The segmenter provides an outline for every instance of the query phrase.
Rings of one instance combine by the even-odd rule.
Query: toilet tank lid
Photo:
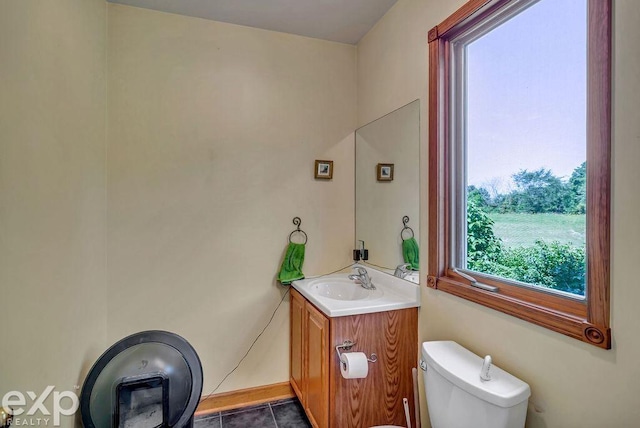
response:
[[[422,343],[422,356],[428,367],[427,370],[433,369],[456,386],[473,395],[483,400],[503,408],[512,407],[528,399],[530,395],[530,388],[528,384],[494,365],[490,368],[491,381],[483,381],[479,378],[484,359],[480,357],[453,341],[434,341]]]

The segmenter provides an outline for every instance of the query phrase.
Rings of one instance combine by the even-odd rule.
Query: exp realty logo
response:
[[[47,386],[39,396],[34,391],[27,391],[26,395],[19,391],[11,391],[6,393],[2,398],[1,406],[5,409],[10,409],[10,413],[6,422],[6,426],[60,426],[61,415],[68,416],[75,414],[79,406],[79,400],[77,395],[71,391],[56,391],[54,386]],[[53,391],[52,404],[52,411],[45,406],[45,402],[52,393]],[[29,406],[28,403],[27,396],[29,399]]]

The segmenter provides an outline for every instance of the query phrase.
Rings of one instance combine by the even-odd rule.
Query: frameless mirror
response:
[[[418,282],[417,247],[419,240],[419,141],[420,137],[419,110],[419,99],[404,106],[356,130],[355,136],[356,142],[355,168],[356,174],[356,249],[361,245],[358,241],[364,241],[369,257],[367,263],[383,268],[393,273],[396,267],[407,262],[413,262],[402,276],[409,281]]]

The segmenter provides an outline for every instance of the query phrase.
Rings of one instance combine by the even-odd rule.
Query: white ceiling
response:
[[[356,44],[390,8],[398,0],[108,0],[114,3],[119,3],[144,8],[259,28],[345,43]]]

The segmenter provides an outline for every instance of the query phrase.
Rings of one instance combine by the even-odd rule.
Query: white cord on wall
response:
[[[259,339],[263,334],[269,326],[273,320],[278,310],[291,290],[289,285],[287,289],[279,303],[273,312],[268,322],[254,340],[244,355],[233,369],[225,375],[221,381],[217,385],[212,392],[207,395],[202,397],[202,399],[206,399],[215,394],[227,378],[236,371],[249,354]],[[327,273],[306,278],[304,279],[310,279],[317,278],[332,274],[337,273],[350,267],[356,263],[350,263],[350,264],[332,272]]]

